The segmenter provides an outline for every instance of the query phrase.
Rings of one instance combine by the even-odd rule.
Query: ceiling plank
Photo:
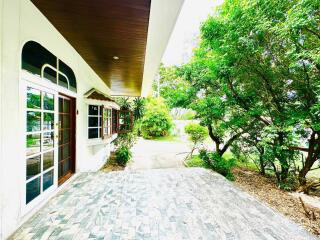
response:
[[[136,96],[140,95],[143,76],[144,65],[147,40],[151,0],[85,0],[77,1],[71,0],[57,1],[31,0],[36,6],[79,53],[90,66],[112,90],[115,94],[120,93]],[[115,61],[114,56],[120,57]]]

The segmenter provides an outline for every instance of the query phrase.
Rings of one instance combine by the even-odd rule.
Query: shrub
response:
[[[117,138],[114,143],[116,147],[126,146],[127,147],[130,149],[134,144],[136,142],[137,136],[135,133],[136,132],[127,132],[129,133],[125,133],[119,134]]]
[[[295,174],[291,173],[292,174],[289,174],[286,180],[282,182],[279,183],[279,188],[286,191],[293,191],[297,190],[300,185],[299,182],[298,178]]]
[[[140,118],[139,120],[135,120],[134,125],[133,131],[135,135],[140,137],[141,135],[142,137],[142,129],[141,131],[142,127],[142,121]]]
[[[206,168],[210,168],[204,160],[199,157],[199,155],[195,155],[193,156],[186,161],[187,168],[188,167],[195,167]]]
[[[119,134],[117,139],[115,141],[116,150],[115,153],[115,159],[118,165],[122,166],[126,166],[126,165],[131,158],[132,156],[131,150],[130,150],[136,140],[136,134],[135,136],[134,132],[129,132],[127,133]]]
[[[144,114],[145,108],[145,99],[143,98],[138,97],[133,100],[133,104],[132,109],[133,107],[133,112],[135,121],[136,121],[142,118]]]
[[[127,146],[123,145],[124,146],[121,146],[116,150],[115,155],[116,156],[115,158],[118,165],[122,166],[126,166],[126,165],[131,158],[132,156],[132,154],[130,150]]]
[[[232,181],[234,180],[234,175],[232,174],[232,170],[235,165],[236,162],[235,159],[231,159],[227,160],[216,153],[210,152],[205,151],[207,150],[200,150],[200,155],[199,153],[200,158],[204,161],[206,165],[210,166],[210,168],[224,176],[228,179]]]
[[[194,120],[196,116],[195,112],[190,110],[191,111],[188,111],[183,114],[179,117],[179,120]]]
[[[197,143],[202,143],[206,138],[208,134],[206,128],[198,124],[192,123],[189,124],[185,126],[185,131],[189,136],[191,141],[196,144]]]
[[[193,142],[193,146],[190,153],[187,157],[192,157],[194,151],[203,143],[207,136],[207,129],[204,127],[194,123],[191,123],[185,126],[185,131],[189,136],[190,140]]]
[[[146,109],[141,125],[141,132],[143,137],[149,139],[155,138],[156,137],[160,137],[168,135],[169,131],[172,126],[172,119],[169,113],[169,111],[163,100],[164,99],[159,98],[155,99],[156,98],[149,98],[146,105]]]

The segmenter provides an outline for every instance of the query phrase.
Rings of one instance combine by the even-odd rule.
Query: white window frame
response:
[[[102,119],[103,119],[103,135],[109,138],[110,137],[112,136],[112,108],[104,107],[103,112],[103,113],[107,112],[107,116],[106,120],[107,124],[105,124],[104,117],[104,115]],[[107,132],[105,132],[105,129],[107,129]]]
[[[87,107],[87,139],[91,141],[94,140],[98,140],[103,138],[103,136],[101,136],[101,132],[103,132],[103,128],[102,130],[103,124],[103,112],[101,115],[101,108],[103,108],[103,106],[102,105],[88,104]],[[90,127],[89,124],[89,118],[92,117],[98,117],[98,126],[96,127]],[[89,129],[98,129],[98,137],[96,138],[89,138]],[[94,106],[98,107],[98,115],[89,115],[89,108],[90,106]],[[101,121],[100,119],[101,116]]]
[[[47,112],[54,113],[54,130],[42,130],[35,132],[31,132],[34,134],[48,132],[54,132],[54,147],[49,150],[43,151],[43,141],[41,141],[41,146],[42,148],[40,152],[29,156],[26,155],[27,149],[26,144],[24,144],[24,152],[23,177],[22,181],[21,208],[22,215],[24,215],[34,208],[35,208],[42,202],[49,199],[52,195],[54,191],[58,188],[58,126],[58,100],[59,92],[46,87],[41,86],[41,85],[33,82],[38,80],[33,79],[31,82],[25,78],[21,80],[21,89],[24,94],[21,99],[21,103],[23,107],[21,108],[23,119],[22,123],[24,127],[24,143],[26,142],[27,130],[27,111],[42,112],[42,113]],[[54,98],[54,111],[39,109],[31,109],[27,108],[27,91],[28,87],[45,92],[49,94],[53,94]],[[41,169],[40,173],[27,180],[26,178],[27,160],[29,158],[33,158],[31,157],[41,155],[44,153],[54,150],[54,166],[43,171],[43,160],[41,160]],[[41,175],[40,182],[40,194],[35,198],[27,204],[26,201],[26,184]],[[52,170],[53,170],[54,174],[53,183],[49,188],[43,191],[43,174]],[[36,76],[32,75],[33,78]],[[41,105],[43,104],[41,100]]]
[[[58,68],[56,68],[54,67],[49,64],[44,64],[41,69],[41,78],[44,79],[45,79],[44,74],[44,70],[47,68],[49,68],[55,71],[56,73],[56,77],[57,81],[56,84],[60,86],[62,85],[59,85],[59,75],[61,75],[65,77],[67,81],[67,86],[68,86],[67,88],[69,91],[70,87],[70,83],[68,78],[67,75],[66,75],[62,72],[58,70],[59,66],[59,60],[57,60],[57,64]]]

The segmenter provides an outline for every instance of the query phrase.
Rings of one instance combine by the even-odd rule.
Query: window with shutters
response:
[[[94,105],[88,105],[88,137],[89,139],[93,139],[102,138],[103,131],[102,130],[102,125],[103,119],[102,121],[103,112],[103,108],[102,106]]]

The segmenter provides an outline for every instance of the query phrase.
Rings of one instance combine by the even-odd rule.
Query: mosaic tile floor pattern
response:
[[[208,170],[193,168],[195,169],[170,169],[135,171],[128,171],[109,173],[81,173],[70,184],[51,200],[10,238],[16,240],[23,239],[42,240],[46,239],[77,240],[87,239],[122,240],[134,239],[171,240],[188,239],[192,240],[209,239],[225,240],[242,239],[246,240],[255,239],[300,240],[317,239],[284,217],[262,204],[227,181],[219,175]]]

